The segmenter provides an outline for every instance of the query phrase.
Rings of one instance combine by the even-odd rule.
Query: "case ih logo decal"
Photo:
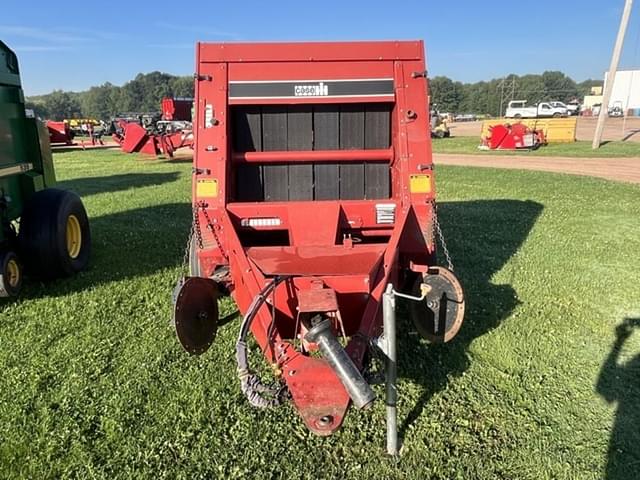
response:
[[[305,97],[327,97],[331,98],[342,97],[389,97],[392,101],[394,94],[393,79],[389,78],[382,79],[320,80],[274,81],[229,81],[229,96],[230,100],[251,99],[281,99]]]
[[[310,85],[294,85],[294,96],[328,96],[328,85],[323,82],[318,83],[320,84]]]

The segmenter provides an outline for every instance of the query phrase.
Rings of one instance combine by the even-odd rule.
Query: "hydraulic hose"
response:
[[[269,408],[277,406],[283,402],[285,390],[283,386],[277,384],[271,385],[267,385],[263,384],[258,376],[249,369],[248,360],[246,339],[249,331],[254,319],[262,305],[264,304],[268,296],[280,283],[288,278],[288,276],[279,276],[273,278],[254,298],[247,311],[243,319],[236,345],[236,352],[237,370],[241,385],[241,390],[252,406],[259,408]]]

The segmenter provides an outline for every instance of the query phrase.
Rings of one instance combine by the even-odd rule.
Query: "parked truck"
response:
[[[549,102],[551,106],[562,109],[566,109],[568,116],[577,115],[580,109],[580,105],[577,101],[573,101],[566,104],[562,102],[558,101]]]
[[[85,209],[79,197],[71,192],[54,188],[55,178],[48,132],[44,124],[26,114],[17,58],[14,52],[0,40],[0,297],[14,296],[19,292],[23,283],[24,271],[31,276],[46,279],[70,275],[87,267],[90,251],[90,228]]]
[[[566,107],[555,107],[548,102],[542,102],[532,106],[527,106],[527,101],[523,100],[515,100],[509,102],[505,115],[506,118],[534,118],[557,117],[566,117],[568,112]]]

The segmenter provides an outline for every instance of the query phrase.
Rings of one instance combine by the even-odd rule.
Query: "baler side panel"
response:
[[[200,256],[201,264],[206,274],[211,274],[217,265],[227,264],[226,253],[223,246],[225,235],[222,219],[230,182],[228,177],[229,171],[227,167],[230,150],[228,143],[230,125],[228,119],[227,92],[227,63],[210,64],[201,62],[198,66],[197,88],[198,92],[195,123],[196,135],[194,162],[195,171],[193,189],[193,197],[207,205],[207,212],[213,228],[209,228],[207,219],[202,209],[197,210],[205,249]]]
[[[419,72],[426,72],[426,66],[424,60],[403,62],[403,69],[404,99],[406,107],[404,114],[404,123],[400,130],[405,133],[409,155],[407,159],[408,172],[403,179],[404,185],[408,187],[410,201],[415,213],[414,217],[423,236],[422,240],[408,236],[403,240],[401,251],[405,257],[409,257],[414,263],[426,264],[433,258],[435,247],[432,243],[433,233],[432,216],[435,197],[435,181],[432,157],[431,137],[423,132],[430,132],[428,94],[425,101],[425,93],[428,87],[426,77]],[[429,250],[425,252],[425,242]]]

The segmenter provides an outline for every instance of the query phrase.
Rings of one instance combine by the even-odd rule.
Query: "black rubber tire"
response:
[[[189,276],[201,277],[201,269],[197,254],[197,246],[195,234],[190,241],[189,252]]]
[[[553,114],[553,118],[559,118],[563,115],[557,112]]]
[[[15,297],[20,291],[22,286],[23,276],[23,267],[16,253],[12,251],[5,251],[0,253],[0,297]],[[13,264],[14,271],[12,275],[10,271],[10,264]],[[12,281],[9,279],[14,275],[18,276]],[[14,272],[16,268],[18,272]]]
[[[22,256],[25,261],[27,273],[32,276],[44,279],[50,279],[73,275],[87,267],[89,260],[91,248],[91,234],[87,214],[80,198],[72,192],[52,188],[39,191],[29,200],[22,214],[18,238]],[[67,223],[70,216],[76,216],[81,234],[79,252],[73,258],[67,248]]]

